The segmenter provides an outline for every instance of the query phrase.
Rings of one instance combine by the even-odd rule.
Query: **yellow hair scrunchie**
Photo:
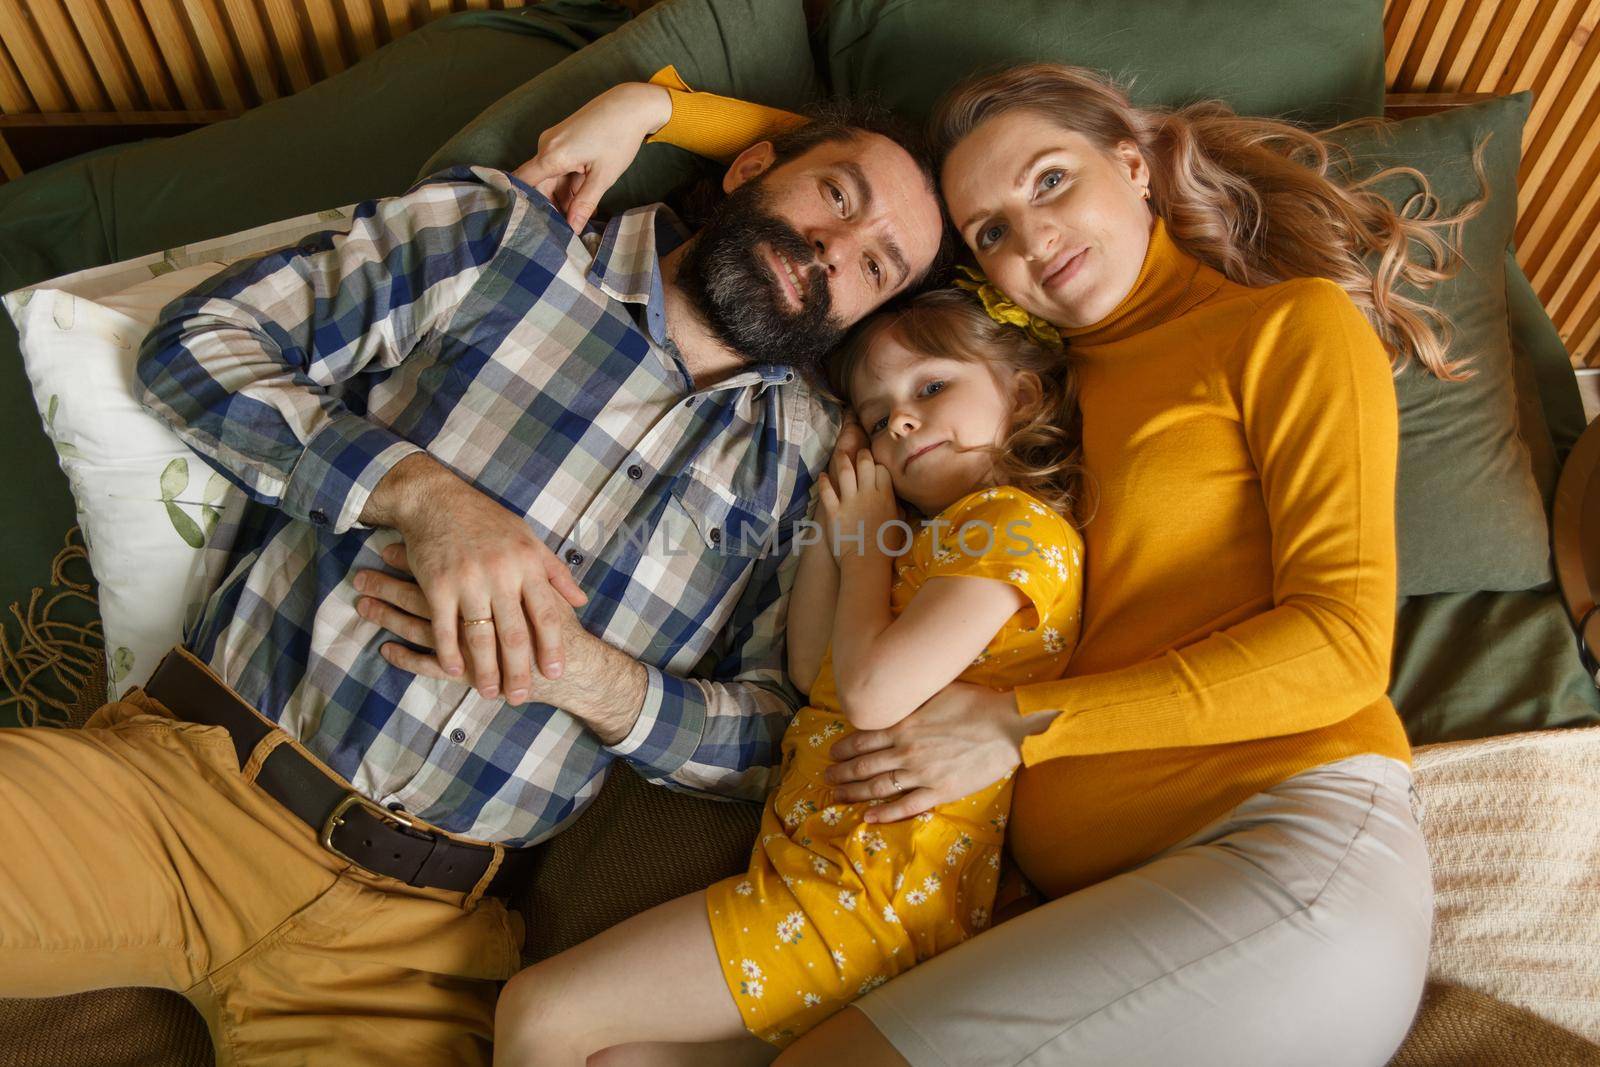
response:
[[[957,270],[966,277],[953,279],[956,287],[976,293],[989,316],[997,323],[1012,325],[1024,330],[1037,342],[1056,348],[1063,348],[1063,340],[1058,329],[1046,320],[1032,315],[1010,300],[977,269],[959,264]]]

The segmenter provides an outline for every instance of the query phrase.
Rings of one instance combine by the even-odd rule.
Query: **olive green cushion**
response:
[[[898,0],[835,0],[818,33],[819,51],[835,94],[850,96],[874,89],[903,114],[922,119],[949,85],[969,74],[1020,62],[1044,60],[1092,68],[1135,79],[1130,95],[1139,104],[1177,105],[1204,98],[1221,98],[1242,114],[1281,116],[1320,127],[1356,117],[1382,114],[1385,86],[1382,0],[1285,0],[1245,3],[1222,0]]]
[[[1518,431],[1518,413],[1507,305],[1506,252],[1515,222],[1521,133],[1532,95],[1527,92],[1373,128],[1336,132],[1329,137],[1352,153],[1347,172],[1361,178],[1392,166],[1412,166],[1427,178],[1445,213],[1454,213],[1480,196],[1480,186],[1471,163],[1474,143],[1490,136],[1484,160],[1490,201],[1462,230],[1463,267],[1455,277],[1425,291],[1404,290],[1441,310],[1455,330],[1451,354],[1470,358],[1475,377],[1465,382],[1443,382],[1412,362],[1395,378],[1402,426],[1396,501],[1400,594],[1526,589],[1550,579],[1549,538],[1543,499],[1532,468],[1529,450]],[[1413,177],[1388,177],[1375,188],[1399,208],[1421,189]]]
[[[1553,351],[1540,351],[1538,325],[1549,325],[1549,320],[1516,262],[1513,251],[1506,253],[1507,293],[1512,330],[1510,336],[1519,435],[1530,454],[1533,477],[1539,489],[1545,514],[1551,513],[1563,453],[1558,454],[1540,387],[1541,377],[1553,379],[1558,387],[1551,389],[1558,405],[1569,395],[1577,398],[1576,381],[1567,352],[1558,342]],[[1517,305],[1522,296],[1521,289],[1534,301],[1531,311],[1537,311],[1537,320],[1527,315],[1525,328],[1519,330]],[[1568,383],[1562,387],[1559,376],[1564,375]],[[1556,333],[1552,324],[1549,332]]]
[[[1586,428],[1587,422],[1572,360],[1556,328],[1515,258],[1514,252],[1508,252],[1506,260],[1507,288],[1511,335],[1516,352],[1529,363],[1547,430],[1559,459],[1564,459]]]
[[[82,156],[0,186],[0,293],[56,276],[327,207],[405,191],[430,153],[494,100],[627,20],[625,8],[598,0],[555,0],[515,12],[478,12],[447,17],[408,34],[340,74],[299,93],[177,138],[148,141]],[[49,584],[50,564],[74,518],[73,503],[31,398],[10,320],[0,314],[0,453],[6,457],[6,477],[0,485],[0,605],[26,600],[29,589]]]
[[[1571,624],[1559,594],[1549,586],[1539,590],[1439,594],[1405,598],[1399,606],[1389,691],[1413,744],[1470,739],[1512,732],[1600,723],[1600,693],[1580,662]]]
[[[822,88],[811,58],[803,9],[795,0],[671,0],[648,10],[615,33],[528,82],[491,107],[432,155],[419,174],[464,164],[514,169],[534,154],[540,133],[610,87],[624,81],[646,81],[663,66],[672,64],[692,88],[793,110],[821,96]],[[706,171],[707,163],[676,147],[654,143],[645,145],[628,170],[601,200],[602,213],[660,200]]]

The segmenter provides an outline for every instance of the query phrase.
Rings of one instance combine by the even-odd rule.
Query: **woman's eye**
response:
[[[1053,169],[1046,172],[1041,176],[1039,184],[1042,189],[1049,190],[1055,188],[1064,181],[1065,175],[1064,171],[1057,169]]]
[[[978,238],[978,249],[987,249],[1003,235],[1004,227],[999,223],[980,231]]]
[[[924,395],[930,396],[942,391],[946,386],[947,383],[943,380],[935,380],[928,383],[924,388]]]

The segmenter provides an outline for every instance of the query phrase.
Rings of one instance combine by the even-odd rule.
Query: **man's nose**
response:
[[[817,258],[831,275],[846,263],[850,250],[851,241],[847,234],[837,231],[818,229],[811,233],[811,243]]]

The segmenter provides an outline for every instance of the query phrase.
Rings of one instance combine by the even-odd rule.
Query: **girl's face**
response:
[[[993,458],[981,448],[1004,444],[1017,403],[1018,375],[995,371],[986,361],[966,362],[913,351],[890,329],[880,332],[855,370],[851,384],[852,406],[869,438],[874,461],[888,468],[897,495],[925,515],[934,515],[965,495],[992,482]]]
[[[1132,289],[1145,258],[1155,218],[1141,194],[1151,180],[1148,168],[1133,142],[1123,142],[1109,159],[1081,134],[1063,129],[1044,115],[1024,110],[999,115],[982,123],[952,149],[942,171],[942,187],[953,221],[989,279],[1022,308],[1061,327],[1089,326],[1108,316]]]

